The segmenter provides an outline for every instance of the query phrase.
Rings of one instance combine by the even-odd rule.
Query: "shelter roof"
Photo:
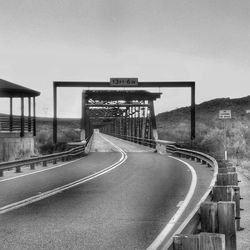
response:
[[[125,90],[121,91],[115,90],[87,90],[86,93],[87,98],[97,100],[109,101],[124,100],[155,100],[160,97],[162,93],[153,93],[148,91],[142,90]]]
[[[32,97],[39,96],[40,94],[40,92],[33,90],[17,84],[12,83],[8,81],[1,79],[0,80],[0,97]]]

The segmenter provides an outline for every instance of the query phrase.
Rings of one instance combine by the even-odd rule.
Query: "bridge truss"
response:
[[[105,133],[131,140],[136,140],[136,138],[141,138],[141,143],[146,144],[148,140],[154,140],[158,139],[154,107],[154,101],[161,96],[161,93],[153,93],[141,90],[133,91],[104,91],[100,90],[92,91],[88,90],[83,92],[82,97],[82,106],[81,139],[89,138],[92,133],[92,129],[96,128]]]
[[[137,78],[128,79],[131,83],[128,87],[123,78],[120,82],[119,78],[111,78],[109,82],[88,82],[90,81],[85,82],[65,81],[57,81],[53,82],[53,98],[54,108],[53,131],[53,139],[54,143],[57,143],[57,88],[66,87],[98,88],[111,88],[109,87],[122,88],[126,87],[145,88],[147,89],[152,88],[191,88],[191,102],[190,115],[191,129],[190,133],[191,137],[191,140],[195,139],[195,82],[191,81],[179,82],[139,82]],[[129,108],[128,115],[127,119],[133,120],[132,117],[138,115],[135,107],[133,108]],[[117,123],[120,119],[115,119],[111,118],[116,121],[107,123],[107,127],[110,126],[111,128],[111,123]],[[125,112],[123,107],[119,112],[122,110],[123,116],[124,117]],[[88,125],[86,123],[86,132],[88,131],[87,126],[90,126],[90,122]],[[142,111],[139,111],[140,115],[142,114]],[[137,109],[140,106],[136,105]],[[149,105],[149,103],[143,103],[145,104]],[[126,119],[125,118],[121,118],[121,120]],[[154,125],[152,120],[152,127]],[[117,81],[120,84],[116,84]],[[130,126],[135,126],[134,124]],[[91,130],[91,127],[88,128]],[[130,103],[126,103],[129,105]],[[97,111],[100,112],[102,111]]]

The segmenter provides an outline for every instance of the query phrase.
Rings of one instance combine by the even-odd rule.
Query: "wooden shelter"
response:
[[[36,102],[35,98],[40,95],[40,92],[30,89],[20,85],[18,85],[2,79],[0,79],[0,98],[9,98],[10,101],[9,116],[1,116],[0,119],[1,126],[0,131],[10,131],[8,132],[16,131],[20,131],[20,136],[23,137],[25,133],[25,131],[29,132],[33,132],[33,136],[37,135],[36,134],[36,111],[35,113],[36,106]],[[20,98],[21,106],[21,116],[13,116],[13,98]],[[24,99],[28,97],[28,116],[27,119],[24,115]],[[31,117],[31,106],[33,106],[33,114]]]
[[[36,134],[36,97],[40,95],[40,92],[10,82],[2,79],[0,79],[0,98],[9,98],[9,114],[0,114],[0,161],[9,161],[17,159],[29,157],[34,154],[35,150],[34,143],[34,137]],[[13,99],[15,98],[20,99],[20,115],[13,115]],[[25,99],[27,99],[28,111],[28,115],[25,116]]]

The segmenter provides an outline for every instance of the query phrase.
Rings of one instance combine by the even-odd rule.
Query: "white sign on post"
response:
[[[224,120],[224,139],[225,155],[225,160],[227,161],[228,158],[227,153],[227,146],[226,131],[226,122],[225,120],[227,119],[231,119],[231,110],[220,110],[219,113],[219,119],[220,119]]]
[[[219,119],[231,119],[231,110],[220,110],[219,113]]]

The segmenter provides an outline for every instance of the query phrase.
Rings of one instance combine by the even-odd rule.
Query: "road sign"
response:
[[[110,78],[110,86],[124,87],[128,87],[133,86],[131,87],[138,86],[138,78]]]
[[[220,110],[219,113],[219,119],[231,119],[231,110]]]

